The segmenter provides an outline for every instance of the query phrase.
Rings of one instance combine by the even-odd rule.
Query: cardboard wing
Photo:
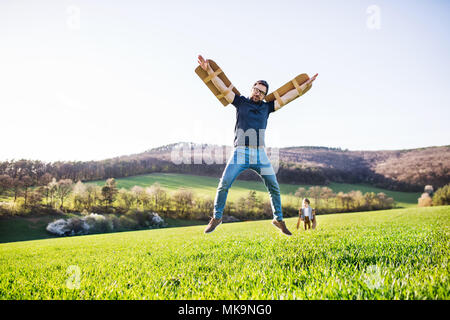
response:
[[[222,94],[216,87],[211,80],[216,75],[221,79],[226,86],[227,86],[228,90],[232,90],[236,95],[240,95],[240,93],[232,84],[225,74],[217,64],[212,60],[208,59],[208,62],[212,69],[213,69],[214,73],[210,75],[204,70],[199,66],[195,70],[196,73],[200,78],[207,86],[221,103],[226,107],[229,103],[225,98],[226,94],[230,91],[228,91]]]
[[[300,96],[304,94],[312,87],[312,83],[307,86],[304,90],[301,90],[300,86],[306,82],[309,78],[310,77],[306,74],[304,73],[297,76],[296,77],[279,88],[266,96],[265,99],[268,102],[274,101],[275,99],[277,100],[279,105],[281,106],[285,105],[282,102],[281,97],[288,92],[294,89],[298,91],[299,95],[294,99],[292,101],[296,99]]]

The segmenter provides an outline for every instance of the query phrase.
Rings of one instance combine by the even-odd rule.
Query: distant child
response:
[[[299,217],[297,225],[297,229],[299,229],[300,224],[300,220],[304,222],[304,230],[311,229],[311,222],[312,224],[312,228],[315,229],[316,225],[315,213],[315,209],[310,208],[310,200],[306,198],[304,198],[302,204],[302,208],[299,209]]]

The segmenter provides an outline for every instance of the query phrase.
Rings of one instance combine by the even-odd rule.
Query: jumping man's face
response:
[[[259,102],[263,100],[266,94],[266,92],[267,88],[263,85],[258,83],[253,87],[251,92],[250,99],[254,101],[255,102]]]

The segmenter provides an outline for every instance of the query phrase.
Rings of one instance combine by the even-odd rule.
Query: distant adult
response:
[[[236,117],[234,147],[233,154],[228,161],[219,183],[214,202],[214,213],[204,232],[211,233],[222,223],[222,217],[229,189],[240,173],[247,169],[252,169],[262,178],[269,193],[273,215],[272,224],[278,228],[283,234],[288,236],[293,235],[286,226],[282,212],[280,190],[274,170],[265,151],[265,131],[269,114],[276,111],[286,104],[299,96],[301,91],[314,81],[317,75],[311,78],[296,90],[291,90],[275,101],[268,102],[263,101],[268,93],[269,85],[266,80],[259,80],[254,83],[248,98],[235,93],[227,87],[203,57],[199,54],[198,62],[202,69],[206,71],[211,78],[212,82],[227,101],[236,107]]]

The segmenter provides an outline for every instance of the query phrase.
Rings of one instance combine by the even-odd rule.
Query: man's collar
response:
[[[258,105],[262,105],[263,104],[263,100],[259,101],[260,102],[255,102],[249,97],[247,97],[247,101],[248,100],[253,104]]]

